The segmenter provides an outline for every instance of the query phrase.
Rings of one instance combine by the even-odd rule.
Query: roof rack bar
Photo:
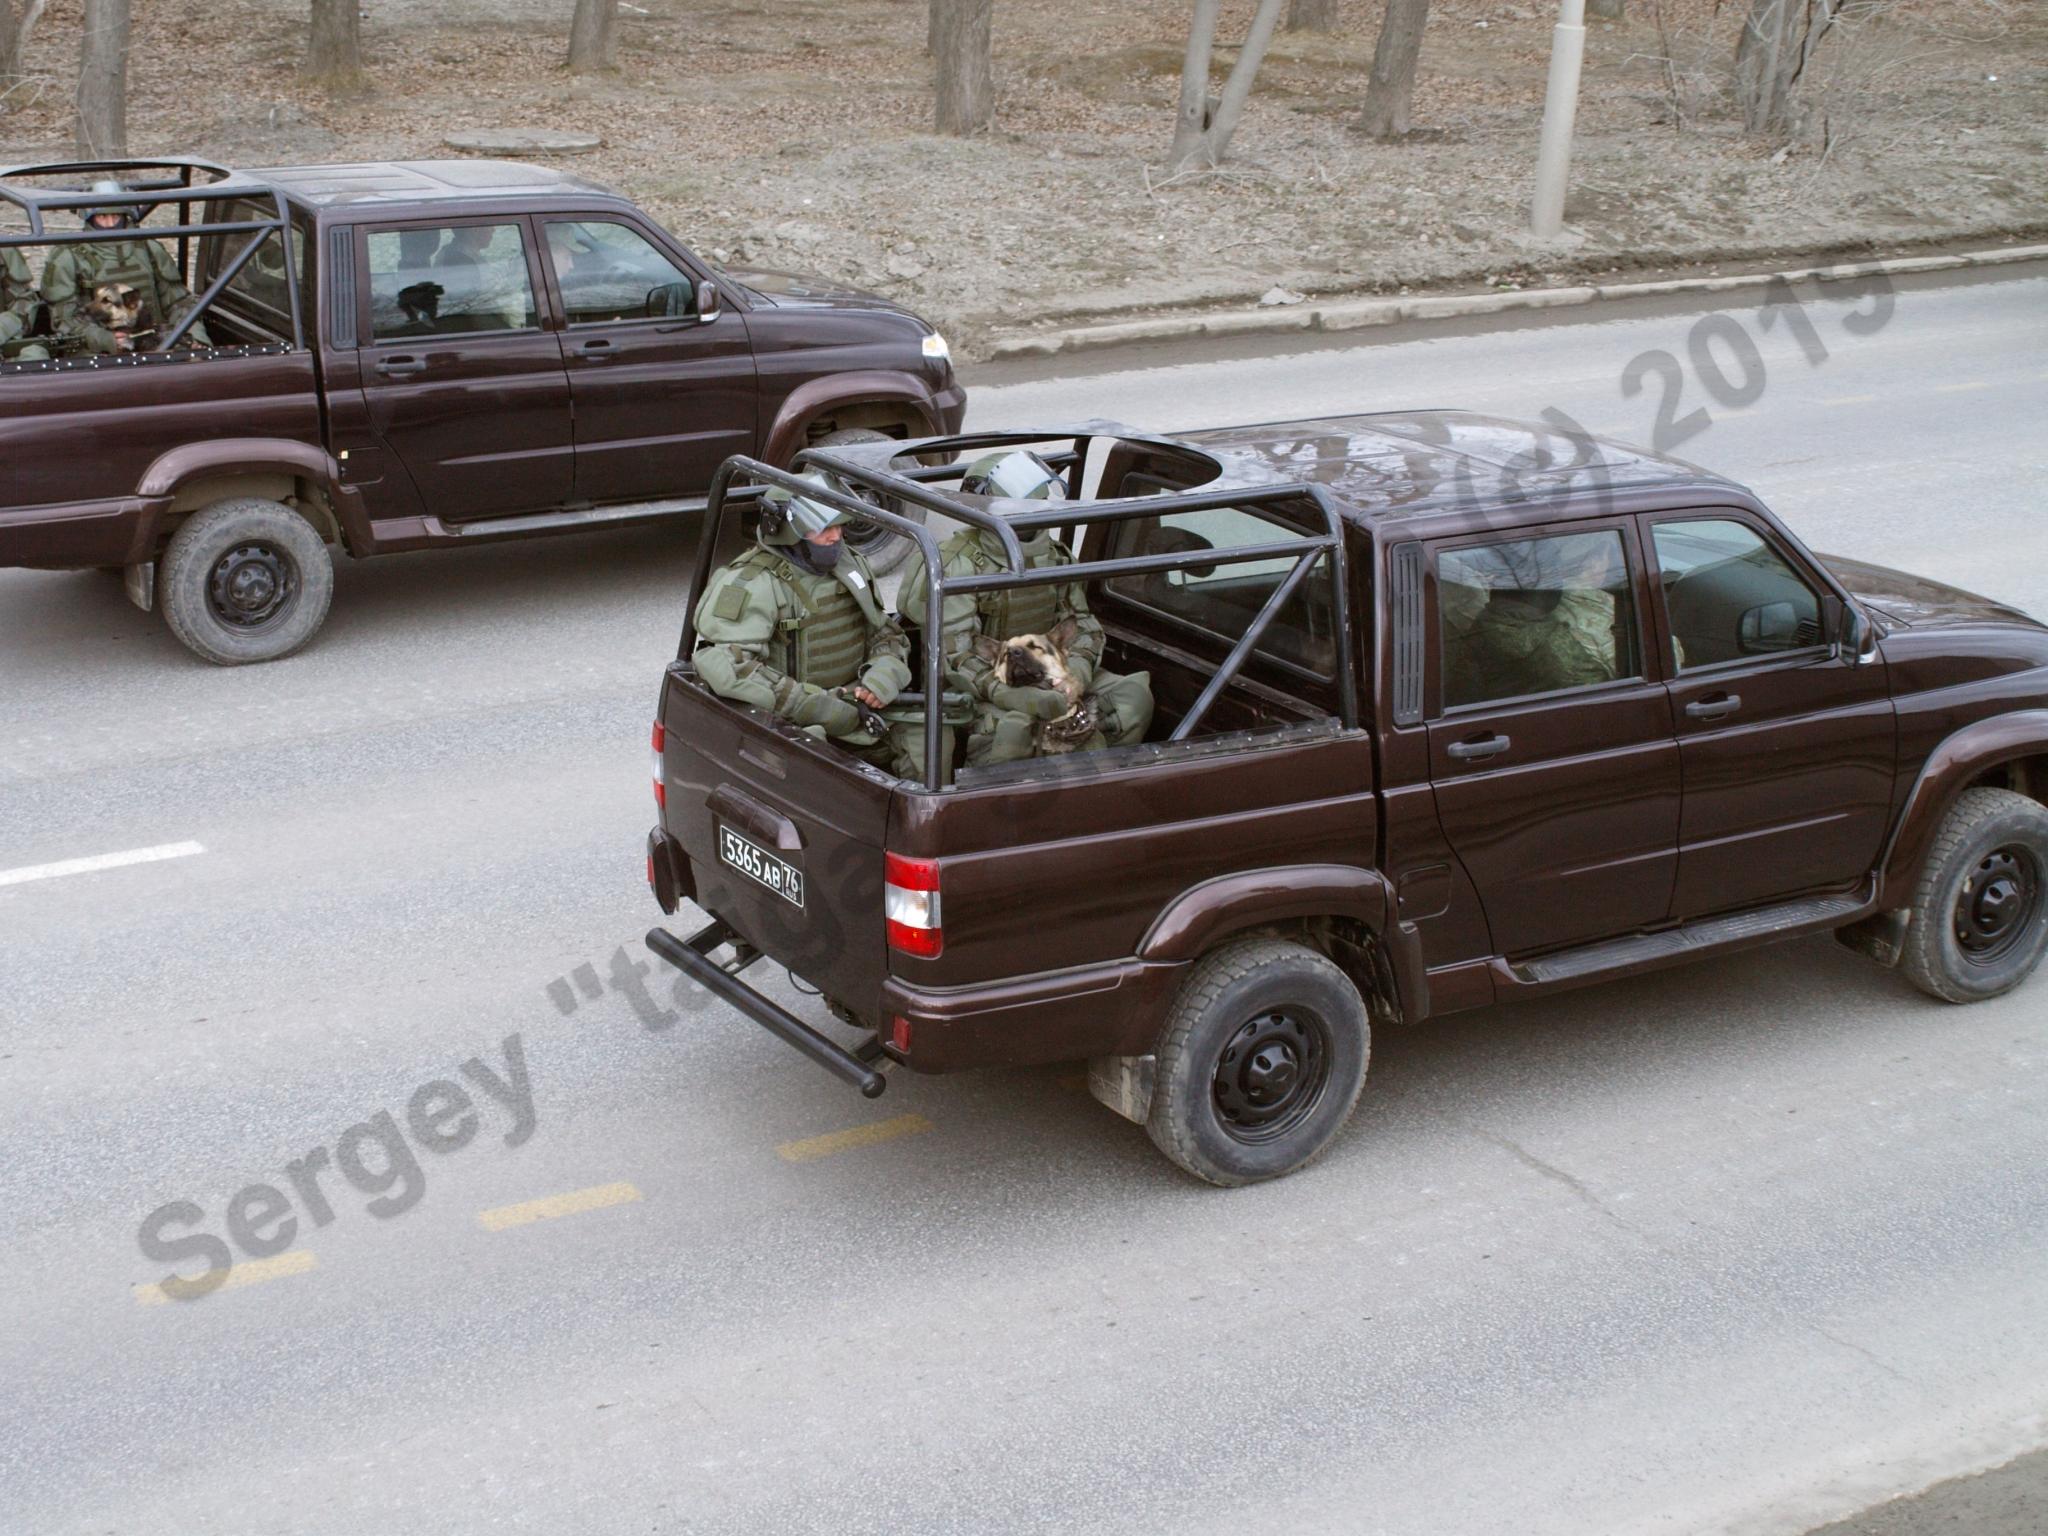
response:
[[[268,233],[280,231],[285,223],[280,218],[152,229],[144,226],[125,227],[117,230],[84,229],[24,236],[0,234],[0,247],[33,247],[145,239],[166,239],[178,236],[221,235],[261,231]]]
[[[1198,567],[1206,568],[1319,554],[1332,547],[1327,538],[1318,535],[1309,539],[1253,545],[1174,551],[1066,564],[1057,567],[1057,581],[1104,579]],[[1045,567],[1018,572],[999,572],[947,579],[948,590],[955,593],[1010,589],[1049,582]]]
[[[1322,558],[1323,551],[1316,550],[1303,553],[1290,572],[1274,589],[1250,625],[1218,667],[1193,704],[1168,737],[1170,743],[1188,739],[1215,701],[1240,671],[1262,634],[1300,587],[1311,570]],[[1337,666],[1342,670],[1341,656]]]
[[[250,261],[262,243],[262,239],[252,239],[245,244],[196,301],[194,305],[163,342],[161,350],[168,351],[176,347],[219,296]]]

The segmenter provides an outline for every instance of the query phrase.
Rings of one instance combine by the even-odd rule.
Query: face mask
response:
[[[792,549],[798,563],[814,573],[826,574],[832,571],[838,563],[843,546],[837,543],[829,545],[819,545],[807,539],[799,539]]]

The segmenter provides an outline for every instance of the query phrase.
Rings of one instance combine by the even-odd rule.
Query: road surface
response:
[[[1192,1185],[1061,1069],[894,1081],[873,1105],[646,965],[647,722],[680,619],[689,539],[645,531],[343,565],[327,630],[298,658],[244,671],[200,666],[100,575],[0,572],[0,1384],[0,1526],[10,1531],[1134,1532],[1793,1533],[2048,1442],[2048,978],[1997,1004],[1947,1009],[1825,940],[1379,1036],[1361,1112],[1325,1158],[1295,1179],[1232,1193]],[[1819,548],[1910,567],[2048,613],[2048,272],[1904,284],[1882,325],[1870,298],[1805,294],[1821,362],[1788,323],[1760,332],[1761,396],[1729,409],[1706,392],[1687,341],[1704,311],[1676,302],[1598,308],[1506,327],[1405,328],[1293,343],[1132,352],[980,375],[973,426],[1112,416],[1159,429],[1418,405],[1566,413],[1593,430],[1648,441],[1663,385],[1623,393],[1631,358],[1664,349],[1712,422],[1677,451],[1750,483]],[[159,1235],[226,1234],[232,1197],[237,1222],[282,1248],[199,1301],[167,1300],[139,1233],[166,1206]],[[1757,393],[1726,341],[1708,340],[1730,398]]]

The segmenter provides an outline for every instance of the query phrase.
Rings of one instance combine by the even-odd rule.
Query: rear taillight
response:
[[[940,955],[943,944],[938,861],[885,854],[885,913],[887,940],[891,948],[916,957],[931,958]]]
[[[652,726],[652,772],[654,797],[659,808],[665,809],[664,761],[665,727],[658,719]]]

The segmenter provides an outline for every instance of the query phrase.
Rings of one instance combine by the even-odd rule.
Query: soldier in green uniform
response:
[[[1070,702],[1058,689],[1011,688],[998,681],[991,663],[974,652],[978,636],[1001,640],[1024,634],[1048,634],[1063,620],[1072,620],[1078,635],[1066,653],[1066,665],[1085,693],[1094,695],[1100,711],[1099,731],[1081,749],[1124,745],[1142,740],[1155,711],[1148,672],[1121,675],[1099,670],[1104,641],[1102,627],[1089,610],[1082,582],[1068,582],[958,595],[945,599],[940,620],[951,686],[972,694],[981,704],[968,743],[967,760],[973,767],[1026,759],[1038,754],[1037,725],[1068,713]],[[989,454],[969,467],[960,490],[972,495],[1043,501],[1065,499],[1064,483],[1041,458],[1027,451]],[[967,527],[952,535],[939,546],[943,572],[950,577],[1007,570],[1001,543],[991,534]],[[923,623],[927,613],[929,582],[922,556],[915,556],[899,591],[898,608],[907,623]],[[1029,570],[1071,565],[1075,558],[1050,530],[1041,529],[1020,540]]]
[[[1530,696],[1614,681],[1619,674],[1616,639],[1617,601],[1607,586],[1617,578],[1602,542],[1590,540],[1558,540],[1554,571],[1515,573],[1524,580],[1495,588],[1461,625],[1446,624],[1446,701],[1454,704]],[[1453,605],[1447,596],[1443,601],[1447,620]]]
[[[120,350],[118,338],[83,312],[99,285],[124,282],[137,289],[147,304],[158,334],[153,340],[158,345],[197,303],[167,250],[157,241],[139,238],[61,246],[53,252],[42,276],[42,297],[51,305],[51,323],[58,336],[83,338],[87,352],[110,355]],[[106,231],[135,226],[136,212],[127,206],[89,209],[83,221],[88,229]],[[211,345],[202,323],[194,325],[186,336],[197,345]],[[103,181],[94,185],[93,192],[117,194],[124,190],[117,181]]]
[[[846,514],[823,502],[777,488],[764,496],[756,546],[714,574],[697,605],[694,664],[702,680],[719,696],[778,715],[900,777],[921,778],[922,721],[889,723],[879,716],[910,683],[907,637],[875,597],[873,573],[860,555],[840,542]]]
[[[17,247],[0,248],[0,348],[6,349],[0,356],[24,361],[49,358],[50,354],[46,348],[32,342],[15,347],[10,346],[29,333],[38,299],[25,259]]]

